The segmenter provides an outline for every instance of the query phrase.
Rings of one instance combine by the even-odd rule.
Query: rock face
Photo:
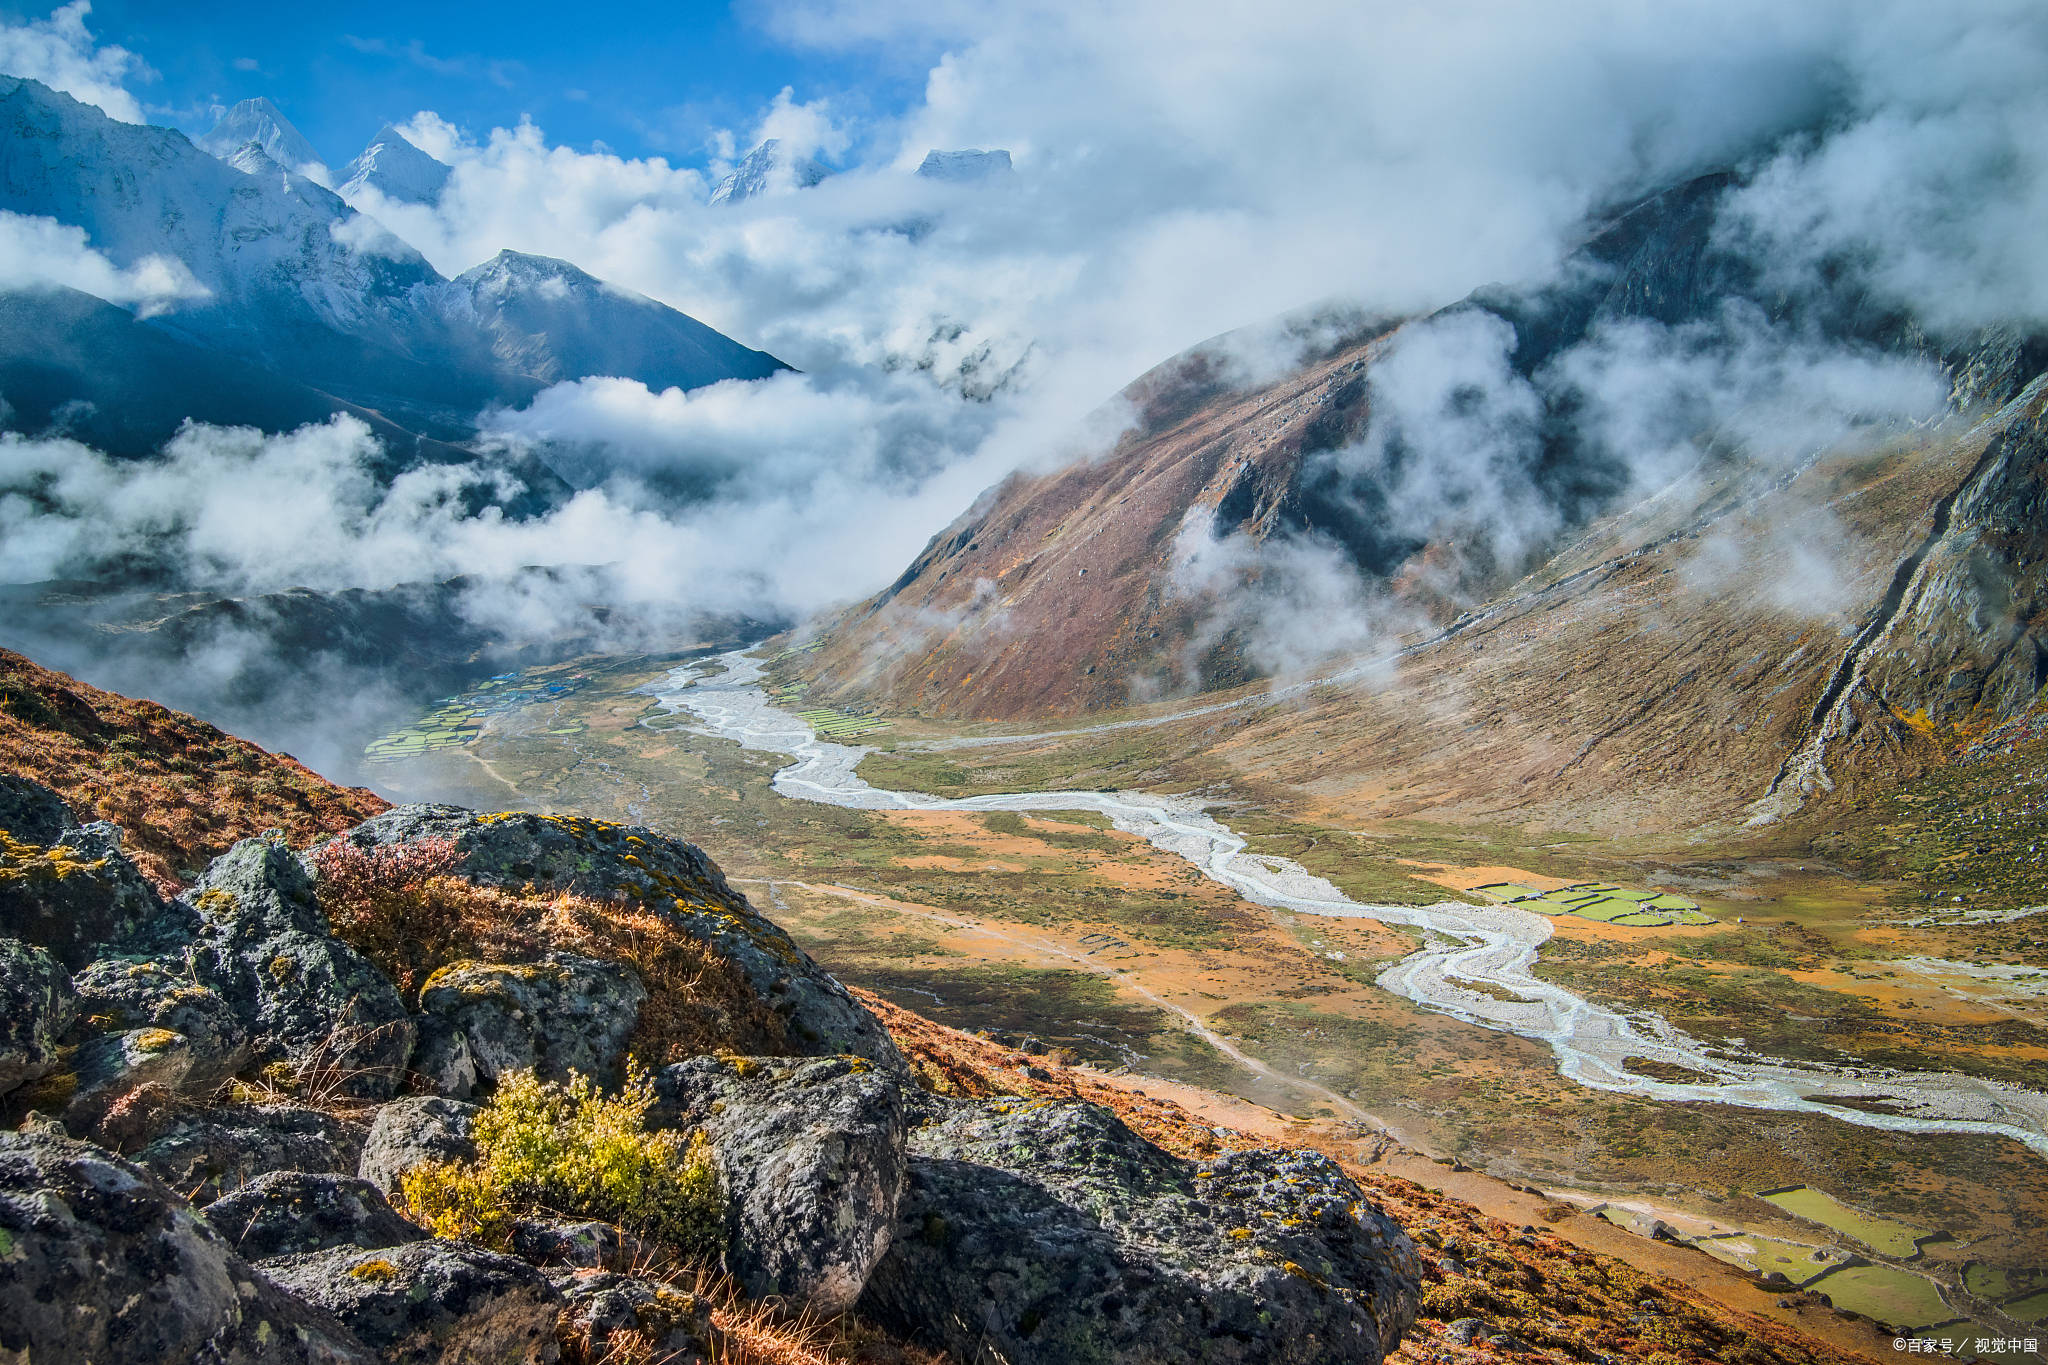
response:
[[[160,961],[107,958],[90,964],[74,978],[81,1014],[113,1028],[166,1030],[181,1035],[190,1047],[192,1065],[185,1084],[195,1090],[206,1089],[233,1075],[252,1059],[249,1030],[235,1010],[217,993]]]
[[[1412,1244],[1329,1159],[1314,1153],[1239,1152],[1198,1167],[1154,1148],[1097,1105],[1035,1101],[949,1102],[941,1119],[913,1132],[910,1174],[891,1251],[877,1268],[859,1305],[878,1322],[961,1356],[1028,1362],[1274,1362],[1282,1365],[1379,1360],[1395,1346],[1419,1307],[1419,1267]]]
[[[523,1365],[558,1359],[553,1332],[561,1297],[541,1273],[520,1260],[462,1242],[434,1239],[377,1251],[338,1249],[266,1261],[263,1271],[285,1290],[337,1316],[388,1365]]]
[[[180,1118],[133,1155],[133,1162],[196,1202],[207,1203],[265,1174],[280,1171],[326,1174],[354,1174],[363,1146],[363,1129],[322,1112],[299,1106],[230,1105]]]
[[[342,1248],[374,1250],[424,1239],[427,1234],[397,1214],[375,1186],[352,1176],[273,1171],[202,1208],[203,1217],[245,1258],[256,1259]]]
[[[153,1178],[89,1145],[42,1133],[0,1133],[0,1232],[8,1249],[0,1257],[0,1357],[43,1365],[105,1365],[109,1362],[211,1365],[370,1365],[377,1358],[331,1318],[291,1298],[251,1269],[204,1220]]]
[[[757,993],[786,1019],[791,1047],[805,1056],[859,1055],[901,1073],[905,1064],[885,1030],[779,927],[758,914],[726,881],[717,866],[699,848],[645,828],[579,818],[518,813],[480,814],[459,807],[415,804],[393,808],[340,837],[363,846],[405,844],[428,838],[447,838],[455,844],[458,875],[483,884],[516,888],[529,885],[604,899],[624,898],[654,908],[734,964]]]
[[[441,1080],[446,1094],[467,1095],[464,1083],[491,1082],[510,1071],[533,1070],[546,1079],[563,1080],[572,1071],[603,1079],[614,1078],[623,1064],[626,1046],[648,992],[629,968],[572,954],[554,953],[537,964],[456,963],[433,974],[421,992],[421,1009],[445,1026],[425,1034],[415,1069]]]
[[[621,1338],[630,1332],[665,1365],[702,1365],[717,1357],[719,1340],[706,1303],[698,1297],[661,1284],[613,1273],[584,1271],[560,1276],[554,1281],[566,1300],[558,1331],[577,1342],[587,1360],[636,1359],[621,1347]]]
[[[404,1171],[428,1161],[453,1162],[473,1159],[478,1152],[469,1135],[479,1106],[440,1097],[414,1097],[391,1102],[380,1109],[361,1150],[355,1169],[359,1176],[388,1195],[397,1192]]]
[[[808,1303],[824,1313],[850,1308],[890,1244],[905,1176],[906,1120],[903,1091],[895,1077],[854,1059],[790,1060],[704,1057],[666,1068],[658,1077],[657,1123],[702,1130],[712,1144],[728,1199],[729,1242],[725,1265],[751,1297],[773,1295]]]
[[[9,939],[0,939],[0,1095],[47,1074],[58,1065],[62,1038],[78,1011],[72,984],[64,970],[46,950]]]
[[[394,1094],[414,1043],[415,1029],[391,980],[353,949],[329,936],[309,875],[299,858],[280,843],[250,838],[215,860],[186,899],[202,916],[192,954],[192,971],[246,1021],[259,1052],[294,1066],[303,1082],[349,1098],[383,1100]]]
[[[43,947],[67,967],[75,970],[93,959],[100,948],[128,937],[163,911],[161,898],[120,850],[121,830],[105,821],[79,826],[61,797],[37,784],[9,776],[0,778],[0,884],[0,935]]]

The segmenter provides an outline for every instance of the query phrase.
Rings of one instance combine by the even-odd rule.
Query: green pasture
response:
[[[1823,1276],[1806,1287],[1827,1295],[1837,1309],[1858,1313],[1890,1326],[1912,1330],[1954,1321],[1957,1315],[1943,1300],[1935,1283],[1917,1274],[1888,1266],[1866,1264],[1842,1268]]]
[[[1544,914],[1565,915],[1627,927],[1659,927],[1716,923],[1694,902],[1668,892],[1634,890],[1594,881],[1546,891],[1514,883],[1492,883],[1471,889],[1501,902],[1517,904]]]
[[[1825,1192],[1805,1185],[1760,1194],[1762,1199],[1795,1216],[1846,1235],[1883,1254],[1904,1259],[1918,1255],[1920,1243],[1933,1235],[1930,1231],[1895,1220],[1864,1214],[1848,1207]]]
[[[886,723],[871,718],[833,709],[811,709],[796,713],[821,737],[830,740],[852,739],[886,728]]]

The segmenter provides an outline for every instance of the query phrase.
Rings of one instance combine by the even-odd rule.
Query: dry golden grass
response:
[[[513,963],[536,961],[550,951],[566,951],[633,966],[649,992],[628,1049],[649,1068],[716,1051],[771,1055],[788,1051],[783,1018],[764,1005],[737,967],[681,927],[670,911],[563,894],[519,893],[479,886],[449,874],[456,855],[446,840],[424,840],[414,845],[366,849],[338,840],[317,850],[321,904],[335,933],[391,975],[410,1005],[434,971],[463,959]]]
[[[168,894],[237,840],[277,827],[299,844],[346,829],[388,808],[388,803],[366,789],[337,787],[289,757],[274,754],[179,712],[96,689],[0,649],[0,770],[44,784],[63,795],[82,819],[109,819],[127,831],[126,850],[148,878]]]

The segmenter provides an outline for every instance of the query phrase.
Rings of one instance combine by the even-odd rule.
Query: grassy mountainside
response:
[[[91,687],[0,649],[0,769],[47,785],[63,795],[82,819],[108,819],[127,830],[127,853],[165,891],[178,887],[236,840],[281,827],[296,844],[341,831],[389,807],[387,802],[366,789],[338,787],[286,755],[274,754],[182,713]]]

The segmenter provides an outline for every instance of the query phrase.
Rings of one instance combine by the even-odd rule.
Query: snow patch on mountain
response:
[[[1013,174],[1010,152],[1005,149],[984,150],[980,149],[942,150],[935,149],[928,152],[916,172],[919,177],[952,183],[974,183]]]
[[[832,174],[827,168],[809,157],[787,151],[782,139],[770,138],[755,147],[714,190],[709,200],[710,204],[735,203],[763,196],[789,193],[814,186]]]
[[[273,162],[325,185],[331,178],[324,163],[312,145],[267,98],[259,97],[239,102],[224,113],[209,132],[197,140],[198,147],[226,161],[236,156],[246,144],[255,143]]]
[[[368,190],[375,190],[386,199],[397,202],[431,205],[437,203],[451,173],[451,168],[417,147],[390,125],[383,126],[360,154],[343,169],[343,179],[337,191],[344,200],[359,207]]]

